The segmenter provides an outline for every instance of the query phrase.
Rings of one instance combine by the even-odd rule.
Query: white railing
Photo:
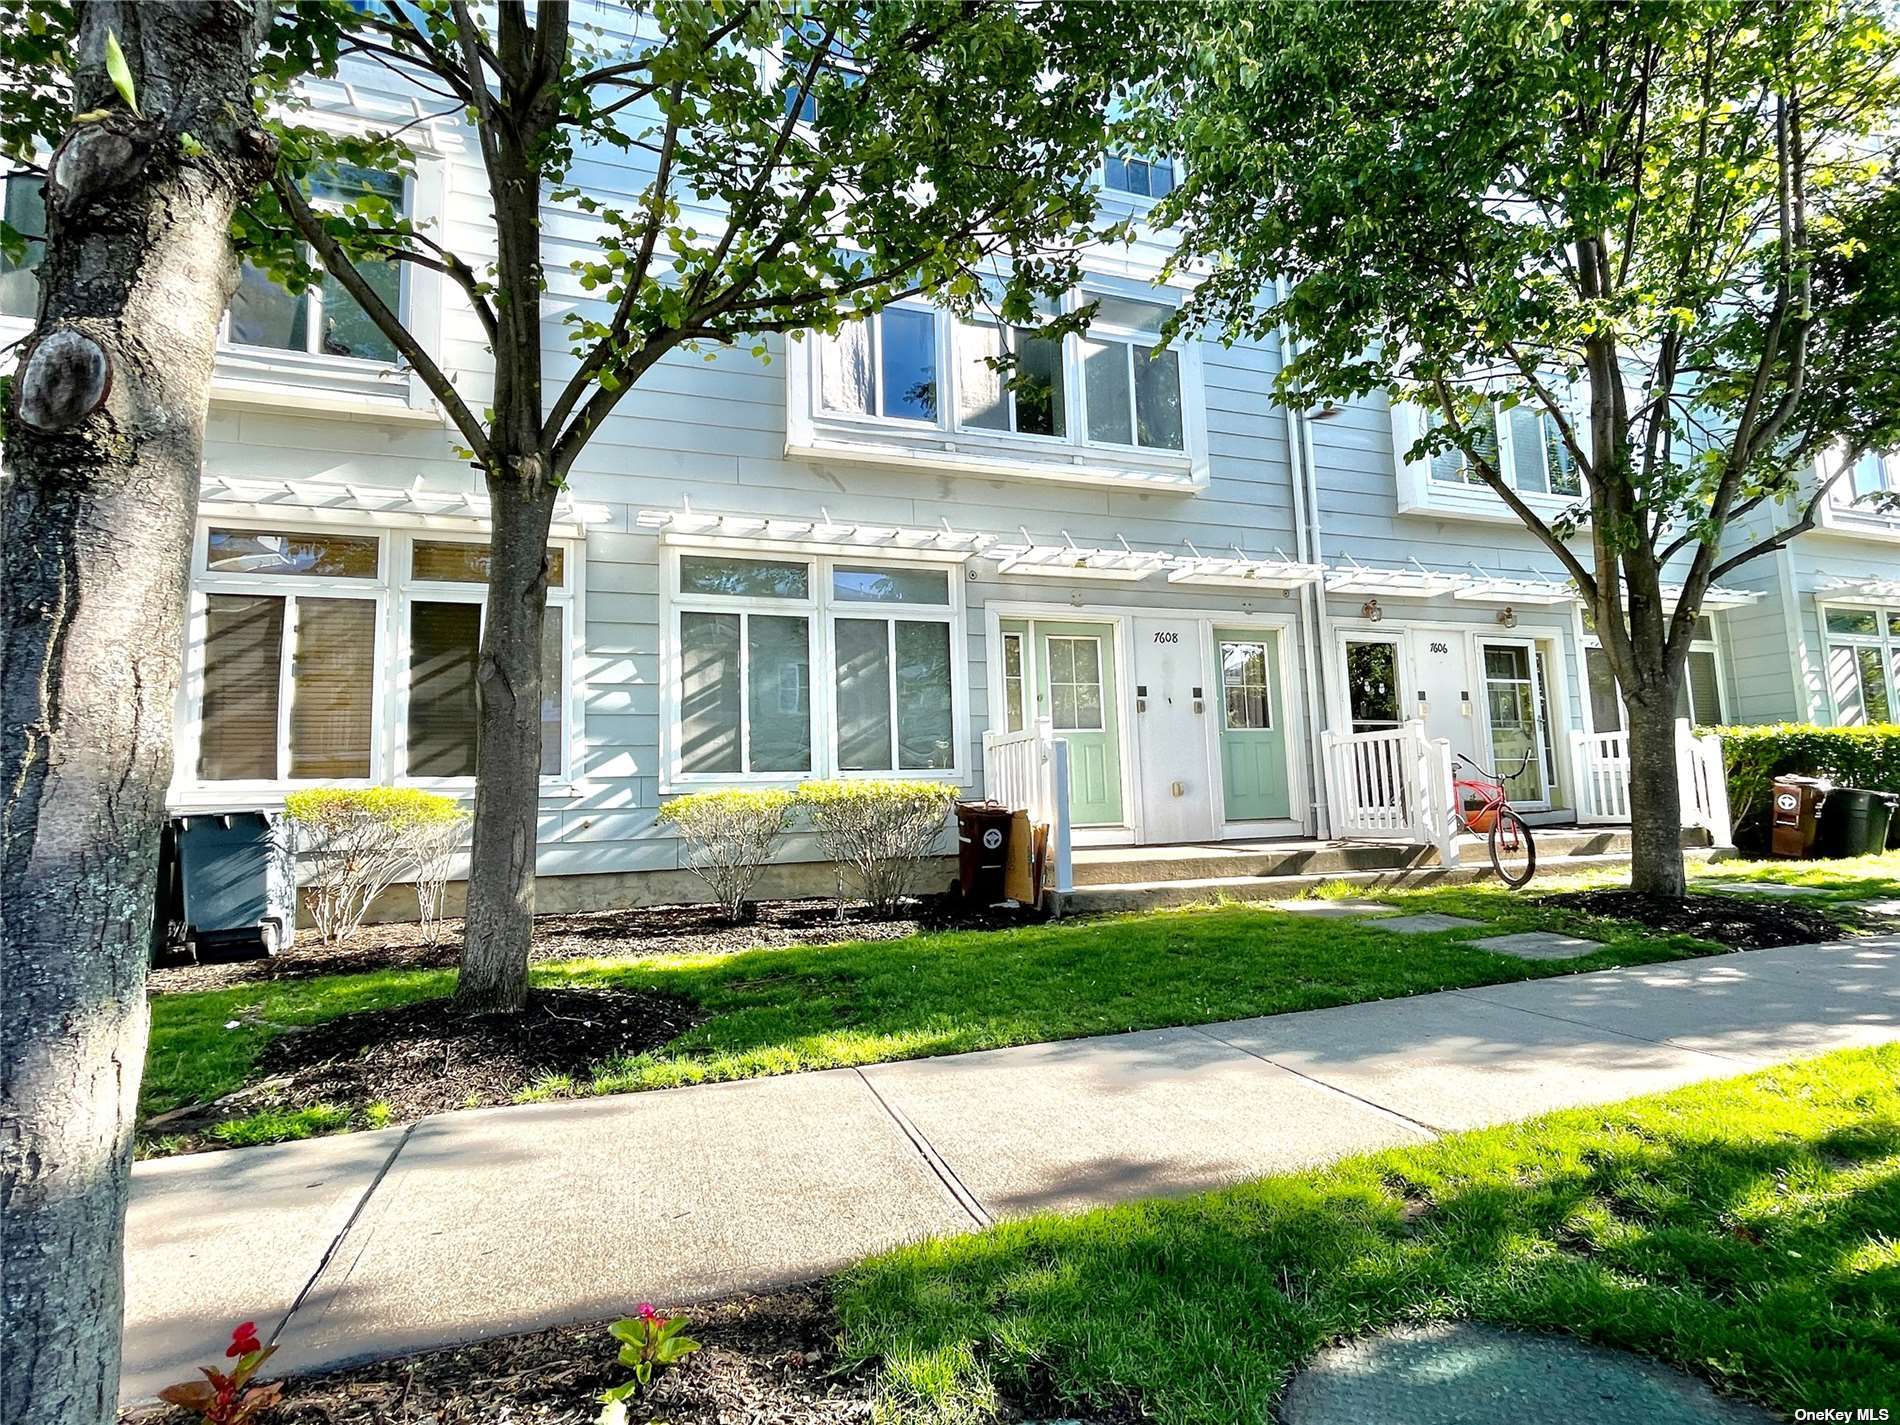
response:
[[[1048,858],[1049,872],[1046,888],[1064,893],[1074,888],[1069,804],[1070,794],[1069,747],[1066,739],[1054,738],[1050,722],[1043,720],[1034,727],[1011,733],[986,732],[983,737],[984,796],[1013,810],[1025,810],[1032,825],[1049,826]]]
[[[1627,823],[1630,818],[1631,765],[1627,732],[1594,734],[1572,733],[1572,759],[1579,824]],[[1732,833],[1720,738],[1712,734],[1696,735],[1687,719],[1676,719],[1676,743],[1681,825],[1708,830],[1715,846],[1730,846]]]
[[[1322,750],[1332,831],[1335,837],[1392,839],[1436,846],[1444,864],[1455,864],[1457,854],[1451,832],[1452,788],[1451,754],[1448,740],[1426,738],[1423,722],[1413,720],[1389,730],[1353,734],[1328,731],[1322,734]]]
[[[1630,819],[1629,785],[1630,777],[1628,732],[1604,733],[1572,732],[1571,737],[1577,819],[1580,825],[1626,822]]]

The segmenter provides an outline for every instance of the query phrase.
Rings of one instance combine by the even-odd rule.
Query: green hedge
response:
[[[1893,724],[1851,727],[1830,727],[1794,723],[1765,726],[1720,727],[1707,730],[1722,738],[1733,822],[1738,844],[1754,846],[1765,843],[1771,781],[1780,775],[1799,774],[1825,777],[1839,785],[1900,793],[1900,727]]]

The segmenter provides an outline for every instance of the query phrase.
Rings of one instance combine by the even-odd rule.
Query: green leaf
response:
[[[105,46],[105,63],[108,75],[121,99],[135,116],[142,117],[137,101],[134,82],[126,59],[114,31],[108,29]]]
[[[645,1335],[643,1322],[632,1318],[625,1318],[614,1321],[608,1328],[610,1336],[628,1345],[640,1346],[644,1343]]]

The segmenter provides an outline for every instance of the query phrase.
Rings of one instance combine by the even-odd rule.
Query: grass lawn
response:
[[[1410,1322],[1461,1317],[1534,1330],[1558,1330],[1658,1357],[1789,1415],[1799,1408],[1900,1406],[1900,1045],[1846,1053],[1601,1109],[1572,1111],[1186,1199],[1148,1202],[1071,1217],[1043,1216],[896,1251],[852,1270],[838,1293],[848,1352],[876,1363],[897,1419],[949,1422],[989,1419],[999,1386],[1020,1395],[1030,1382],[1081,1409],[1133,1401],[1162,1423],[1265,1421],[1288,1376],[1330,1340]]]
[[[950,932],[896,940],[762,950],[714,956],[575,961],[536,966],[535,983],[669,991],[699,1003],[710,1018],[653,1053],[601,1064],[589,1078],[550,1078],[525,1091],[523,1098],[626,1091],[943,1054],[1129,1030],[1210,1022],[1710,953],[1707,943],[1528,903],[1491,882],[1380,895],[1406,911],[1437,910],[1492,922],[1492,933],[1555,928],[1605,941],[1605,951],[1562,963],[1526,962],[1464,946],[1460,933],[1399,937],[1364,923],[1240,905],[990,931]],[[141,1104],[143,1117],[217,1098],[247,1085],[262,1044],[284,1030],[350,1012],[443,995],[453,986],[450,971],[389,971],[157,996]],[[378,1105],[328,1104],[294,1114],[275,1111],[221,1124],[218,1137],[247,1144],[376,1125]],[[177,1147],[154,1134],[144,1150],[163,1153]]]

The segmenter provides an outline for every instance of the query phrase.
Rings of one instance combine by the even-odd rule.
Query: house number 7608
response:
[[[1153,635],[1155,644],[1175,644],[1179,642],[1179,636],[1178,631],[1158,631]]]

